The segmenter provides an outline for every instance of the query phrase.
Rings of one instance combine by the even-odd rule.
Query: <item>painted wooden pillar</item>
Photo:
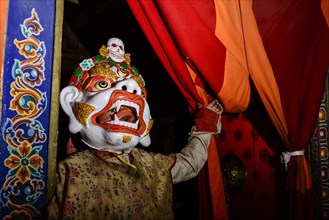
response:
[[[0,2],[0,65],[1,95],[0,166],[0,219],[40,219],[45,209],[47,200],[47,187],[51,191],[54,173],[54,168],[55,161],[58,106],[58,82],[60,61],[59,54],[61,31],[59,35],[54,34],[63,26],[58,18],[58,5],[62,5],[64,1],[46,0],[9,0]]]
[[[329,79],[328,77],[325,91],[321,103],[319,113],[318,122],[316,126],[316,130],[310,145],[310,155],[312,174],[312,179],[314,187],[314,201],[316,209],[316,219],[323,220],[329,220],[329,143],[329,118],[328,114],[329,106]],[[329,69],[328,71],[328,76],[329,78]]]

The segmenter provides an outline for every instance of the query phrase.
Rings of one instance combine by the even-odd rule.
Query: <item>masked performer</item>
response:
[[[223,109],[216,99],[206,107],[200,108],[195,117],[195,123],[189,136],[187,144],[180,153],[174,153],[166,155],[147,152],[136,145],[140,144],[145,147],[149,146],[151,142],[149,132],[153,124],[148,103],[144,80],[136,68],[131,65],[130,55],[125,52],[123,42],[117,38],[111,38],[100,50],[100,55],[85,60],[76,68],[68,86],[61,91],[60,102],[63,109],[69,118],[69,129],[71,133],[80,133],[82,141],[89,148],[69,156],[58,164],[58,180],[55,194],[47,210],[47,219],[174,219],[172,207],[173,183],[185,181],[195,177],[204,165],[207,159],[207,149],[212,135],[219,133],[221,126],[220,120]]]

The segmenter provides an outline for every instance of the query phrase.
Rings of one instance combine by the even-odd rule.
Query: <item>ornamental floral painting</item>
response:
[[[2,162],[1,166],[0,211],[0,216],[4,219],[36,219],[41,218],[46,201],[46,182],[48,135],[51,86],[54,19],[54,1],[9,1],[5,48],[3,83],[2,92],[1,133],[0,158]]]

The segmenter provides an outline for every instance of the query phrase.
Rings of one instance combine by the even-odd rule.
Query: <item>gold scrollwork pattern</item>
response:
[[[74,106],[74,113],[76,118],[79,122],[85,126],[87,125],[87,120],[89,116],[95,109],[95,107],[89,105],[84,103],[78,102],[76,102]]]
[[[39,209],[34,206],[40,203],[39,199],[44,193],[43,191],[45,187],[44,160],[40,154],[44,144],[47,140],[46,130],[43,124],[48,122],[43,122],[40,117],[48,107],[47,98],[45,87],[42,87],[46,79],[45,74],[45,63],[46,47],[44,42],[38,39],[39,35],[43,30],[36,11],[33,7],[30,17],[24,20],[23,24],[19,26],[21,33],[25,39],[13,39],[13,45],[17,47],[18,59],[13,58],[13,64],[11,68],[11,73],[13,80],[10,84],[10,89],[9,93],[11,97],[9,107],[6,112],[6,117],[2,129],[2,138],[6,143],[9,156],[4,159],[3,163],[8,169],[3,186],[0,189],[0,202],[3,207],[11,211],[4,219],[33,219],[40,218],[41,214]]]

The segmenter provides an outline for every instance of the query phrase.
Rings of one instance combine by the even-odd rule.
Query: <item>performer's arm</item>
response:
[[[180,153],[176,153],[176,162],[174,166],[171,171],[173,183],[177,183],[191,179],[198,175],[198,174],[204,165],[207,159],[207,152],[211,137],[219,133],[221,129],[221,115],[223,111],[222,107],[217,100],[214,100],[206,107],[199,109],[196,115],[195,119],[195,123],[190,134],[187,145],[182,149]]]

